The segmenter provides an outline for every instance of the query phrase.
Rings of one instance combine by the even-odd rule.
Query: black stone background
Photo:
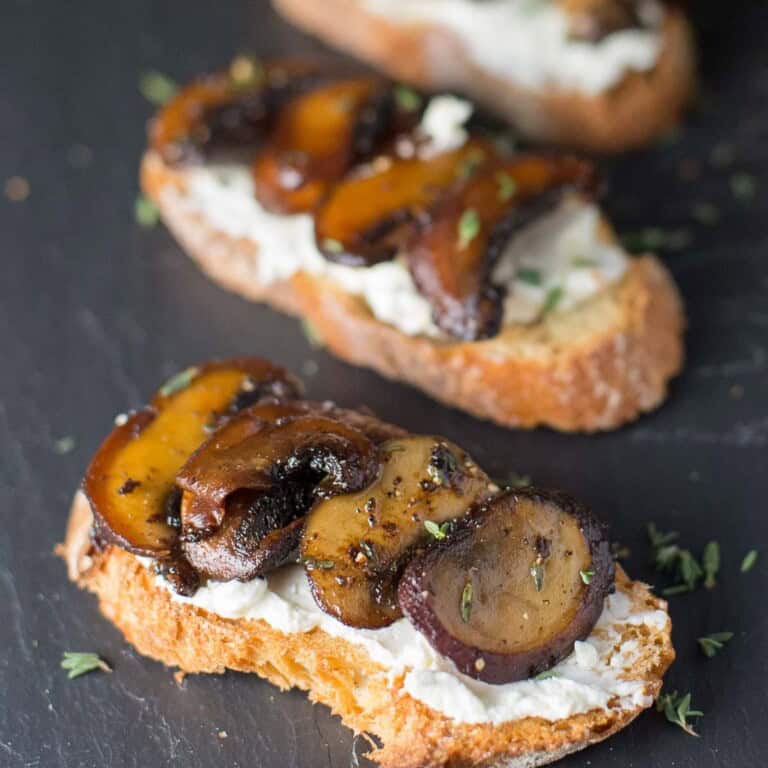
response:
[[[691,233],[689,246],[662,250],[685,296],[689,320],[687,367],[663,409],[616,433],[594,437],[506,431],[442,406],[412,389],[346,365],[309,346],[297,322],[223,292],[201,276],[162,227],[143,232],[133,220],[137,165],[150,109],[137,92],[138,73],[154,67],[182,80],[247,48],[264,55],[315,50],[321,47],[276,18],[264,2],[237,0],[229,3],[3,0],[0,17],[0,182],[18,174],[29,180],[32,195],[23,203],[0,198],[0,675],[0,765],[9,767],[260,766],[350,766],[352,737],[324,707],[312,707],[301,692],[282,694],[252,675],[190,676],[181,688],[163,666],[138,656],[98,613],[94,599],[70,585],[52,547],[62,536],[69,501],[89,457],[120,411],[139,406],[169,373],[207,357],[253,353],[268,356],[296,371],[318,368],[308,380],[310,394],[349,405],[365,402],[386,419],[458,440],[492,473],[525,472],[541,484],[561,487],[584,499],[612,523],[615,537],[633,549],[626,566],[636,575],[659,582],[649,565],[644,526],[650,520],[681,531],[682,541],[696,553],[713,537],[722,543],[723,565],[718,588],[671,599],[677,657],[668,685],[693,693],[693,703],[705,711],[699,739],[690,738],[652,711],[610,741],[564,761],[562,766],[741,768],[768,765],[768,623],[767,472],[768,397],[768,130],[768,6],[764,3],[690,3],[701,33],[704,89],[699,106],[678,137],[606,164],[610,187],[604,203],[622,232],[652,225]],[[96,650],[114,666],[113,675],[92,674],[69,683],[58,664],[63,650]],[[729,648],[710,661],[697,652],[696,637],[720,629],[737,633]],[[751,201],[734,196],[730,187],[734,173],[751,173],[758,185]],[[716,205],[722,218],[716,227],[697,223],[690,213],[697,202]],[[751,574],[739,574],[740,558],[753,546],[764,552]],[[718,143],[733,150],[726,168],[710,158]],[[75,449],[62,455],[55,448],[63,436],[73,436]],[[84,168],[82,147],[93,154]]]

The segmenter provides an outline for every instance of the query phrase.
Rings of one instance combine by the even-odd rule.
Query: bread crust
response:
[[[662,31],[662,52],[655,67],[647,73],[630,72],[615,86],[602,94],[592,95],[552,87],[546,90],[526,89],[475,63],[459,38],[447,28],[425,23],[398,23],[368,12],[359,0],[273,0],[274,7],[290,21],[337,47],[377,66],[392,76],[428,89],[458,89],[509,120],[525,135],[541,141],[564,144],[599,152],[617,152],[641,145],[675,125],[696,90],[696,58],[691,27],[680,8],[668,8]]]
[[[384,744],[371,755],[384,768],[436,768],[440,766],[540,766],[606,738],[629,723],[644,709],[595,710],[552,723],[540,718],[527,718],[498,725],[457,723],[417,701],[402,690],[403,676],[389,682],[382,667],[372,661],[363,648],[319,630],[285,635],[261,620],[226,619],[194,606],[172,601],[169,592],[156,584],[152,572],[126,551],[113,546],[98,552],[90,546],[91,511],[83,493],[75,495],[64,544],[57,551],[66,560],[70,579],[97,595],[101,611],[141,653],[187,672],[222,672],[226,669],[255,673],[284,690],[293,687],[307,691],[311,700],[327,705],[353,731],[374,733]],[[674,658],[670,621],[662,632],[642,625],[631,628],[625,639],[638,639],[646,649],[635,679],[645,679],[647,695],[657,697],[664,673]],[[631,582],[621,568],[617,568],[617,587],[628,594],[635,605],[666,611],[666,603],[652,595],[644,584]]]
[[[259,244],[247,239],[235,239],[214,228],[204,217],[190,211],[180,203],[185,184],[185,171],[167,166],[155,152],[146,153],[142,166],[142,184],[147,195],[159,205],[163,219],[191,257],[214,281],[252,300],[265,301],[283,311],[303,317],[328,349],[347,362],[372,368],[387,377],[411,383],[441,401],[505,426],[529,428],[544,425],[565,431],[595,431],[615,428],[658,406],[665,398],[669,379],[680,371],[683,361],[683,311],[680,297],[669,273],[654,256],[635,258],[621,282],[568,313],[553,313],[534,326],[507,326],[493,339],[477,342],[447,342],[407,335],[375,318],[361,298],[347,293],[330,280],[300,272],[288,280],[264,286],[258,279]]]

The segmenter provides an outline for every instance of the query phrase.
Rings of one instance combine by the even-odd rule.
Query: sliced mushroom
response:
[[[367,266],[392,258],[404,244],[414,224],[446,189],[459,180],[469,164],[489,151],[487,145],[481,140],[471,139],[460,148],[428,158],[383,157],[334,186],[315,213],[315,233],[318,246],[329,260],[353,266]]]
[[[157,393],[150,406],[130,416],[124,424],[116,427],[99,448],[88,468],[84,481],[84,488],[93,510],[100,538],[136,553],[147,555],[168,555],[177,540],[178,528],[167,520],[166,502],[173,496],[176,475],[188,455],[205,440],[212,425],[220,422],[235,407],[239,398],[251,393],[298,395],[299,384],[281,368],[254,357],[207,364],[203,367],[189,369],[173,379]]]
[[[295,402],[258,404],[224,426],[186,462],[176,480],[184,492],[181,510],[183,552],[199,572],[212,578],[249,580],[288,560],[297,547],[304,516],[316,499],[357,490],[373,482],[379,471],[377,441],[399,431],[371,417],[317,404]]]
[[[614,567],[605,528],[582,506],[563,494],[526,489],[506,492],[474,511],[456,531],[412,560],[405,571],[398,587],[399,603],[404,613],[437,651],[453,661],[460,672],[489,683],[506,683],[528,678],[547,670],[571,652],[575,641],[587,638],[601,613],[605,596],[614,589]]]
[[[354,164],[367,158],[393,140],[396,133],[415,127],[420,110],[404,110],[398,107],[391,87],[382,79],[369,76],[343,80],[318,87],[291,100],[281,110],[267,145],[257,158],[253,167],[257,198],[269,210],[285,213],[312,210],[333,182],[341,178]]]
[[[520,155],[511,159],[490,163],[468,178],[465,183],[439,201],[419,228],[405,250],[410,271],[419,290],[431,303],[435,323],[449,335],[466,340],[476,340],[493,336],[498,332],[502,317],[503,289],[491,283],[491,272],[512,237],[525,225],[553,208],[568,191],[588,192],[594,185],[594,172],[591,165],[575,158],[538,155]]]
[[[185,88],[160,110],[150,127],[150,144],[167,162],[198,161],[215,154],[236,154],[244,149],[253,150],[259,146],[271,128],[281,106],[291,97],[330,76],[330,72],[323,74],[315,63],[307,61],[276,61],[263,64],[254,60],[244,67],[247,71],[239,75],[236,60],[228,72],[215,73],[198,79]]]
[[[431,538],[425,522],[439,526],[462,516],[473,502],[488,494],[488,478],[466,454],[453,444],[436,437],[411,436],[386,442],[381,447],[382,471],[377,481],[360,492],[327,499],[317,504],[308,515],[301,546],[302,560],[305,564],[315,600],[324,611],[350,626],[373,628],[386,626],[402,615],[396,601],[395,587],[404,562],[416,546]]]

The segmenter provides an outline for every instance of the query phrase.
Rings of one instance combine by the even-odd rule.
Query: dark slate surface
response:
[[[138,72],[153,66],[183,79],[247,47],[268,54],[318,47],[276,19],[263,3],[122,2],[5,1],[2,8],[0,88],[0,181],[19,174],[29,180],[32,195],[22,204],[0,198],[0,506],[4,522],[0,536],[0,765],[119,768],[133,766],[348,766],[352,737],[323,707],[312,707],[301,693],[281,694],[256,678],[239,675],[189,678],[181,688],[163,666],[139,657],[98,614],[93,598],[70,586],[52,548],[62,535],[70,496],[88,459],[118,412],[140,404],[163,377],[186,364],[215,355],[262,353],[300,372],[313,360],[319,370],[309,381],[311,395],[353,405],[365,401],[383,416],[417,430],[441,432],[465,445],[485,467],[501,475],[510,468],[575,493],[612,521],[615,536],[634,550],[627,567],[652,581],[643,529],[649,519],[681,531],[684,542],[698,552],[711,537],[723,544],[723,570],[717,590],[672,599],[678,658],[669,676],[670,686],[693,691],[694,703],[706,712],[699,740],[688,737],[652,712],[609,742],[562,762],[563,766],[741,768],[766,765],[768,662],[768,547],[766,543],[768,403],[768,138],[766,126],[768,8],[762,3],[699,8],[704,54],[704,93],[700,108],[677,139],[613,163],[607,205],[623,231],[653,225],[689,231],[690,245],[664,254],[684,292],[690,321],[688,366],[662,410],[617,433],[593,438],[507,432],[436,404],[415,391],[345,365],[308,346],[297,323],[225,293],[202,278],[162,228],[147,233],[135,226],[132,210],[147,107],[136,91]],[[96,650],[114,665],[114,673],[67,681],[58,663],[65,650]],[[696,651],[695,637],[726,628],[737,633],[729,649],[711,661]],[[759,180],[755,199],[743,202],[731,193],[731,176],[746,171]],[[702,226],[690,216],[695,203],[714,203],[722,216],[718,226]],[[739,574],[740,558],[753,545],[766,551],[752,574]],[[722,142],[732,150],[733,161],[724,168],[711,161],[712,148]],[[75,449],[60,456],[56,440],[73,435]]]

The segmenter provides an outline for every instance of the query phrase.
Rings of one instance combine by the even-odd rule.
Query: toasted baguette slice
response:
[[[283,282],[264,284],[258,278],[259,243],[246,239],[234,239],[182,204],[186,181],[185,168],[166,165],[157,153],[147,151],[142,164],[142,185],[147,195],[157,204],[167,225],[198,265],[218,283],[250,299],[267,302],[281,310],[305,318],[328,349],[346,361],[371,368],[388,377],[409,382],[442,401],[505,426],[531,428],[542,424],[566,431],[591,431],[612,429],[659,405],[666,395],[668,381],[683,365],[683,310],[677,290],[666,268],[652,255],[632,260],[622,281],[571,311],[551,314],[533,326],[507,326],[494,338],[478,342],[448,342],[408,335],[375,318],[364,301],[328,279],[302,272]]]
[[[333,45],[377,66],[392,76],[428,89],[455,89],[465,93],[511,122],[523,134],[536,140],[564,144],[599,152],[615,152],[641,145],[672,127],[693,95],[696,85],[695,50],[688,21],[680,9],[668,8],[662,31],[662,51],[654,68],[648,73],[629,72],[614,88],[596,95],[561,89],[531,90],[502,77],[473,61],[461,40],[447,27],[428,24],[402,23],[371,13],[361,0],[272,0],[275,8],[289,20]],[[505,45],[504,35],[500,33],[495,44]]]
[[[528,768],[544,765],[610,736],[633,720],[645,707],[597,709],[553,722],[533,717],[498,724],[461,724],[424,705],[404,691],[402,675],[391,681],[363,647],[330,635],[317,627],[309,632],[284,634],[262,620],[226,619],[194,606],[173,601],[168,591],[156,584],[154,574],[129,553],[114,546],[99,552],[92,550],[90,535],[92,520],[90,507],[83,493],[76,494],[64,544],[57,549],[67,562],[69,578],[97,595],[101,611],[141,653],[187,672],[222,672],[229,669],[258,674],[283,690],[294,687],[308,691],[310,700],[328,705],[353,731],[373,733],[384,744],[370,756],[386,768],[429,768],[443,765]],[[641,644],[640,662],[634,666],[631,679],[644,681],[643,692],[650,700],[659,694],[664,673],[675,657],[670,638],[671,621],[662,630],[644,625],[628,625],[621,639]],[[634,608],[666,611],[666,603],[650,594],[645,585],[632,581],[617,567],[617,588],[628,595]]]

